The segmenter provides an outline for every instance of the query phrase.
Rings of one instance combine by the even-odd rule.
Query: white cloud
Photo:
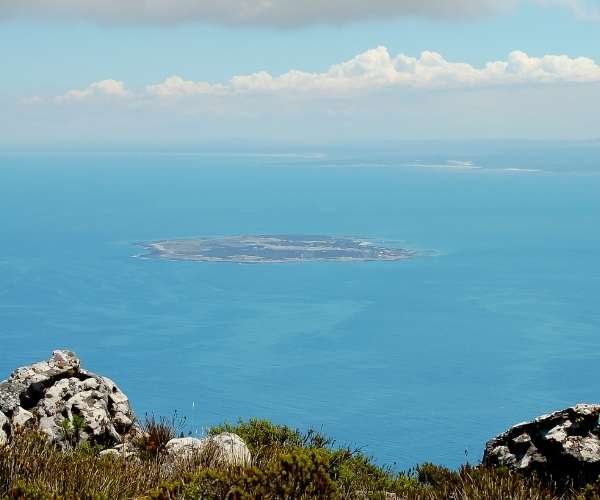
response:
[[[326,71],[318,74],[293,69],[276,77],[265,71],[244,75],[238,75],[223,83],[189,80],[175,74],[160,83],[151,84],[137,91],[128,90],[122,81],[109,79],[96,82],[83,89],[73,89],[53,99],[58,103],[68,103],[106,99],[146,102],[151,101],[163,102],[185,99],[198,99],[209,105],[216,109],[227,100],[246,96],[267,96],[283,98],[312,99],[354,98],[364,94],[374,94],[392,90],[450,90],[567,83],[583,83],[600,82],[600,66],[594,60],[584,57],[571,58],[565,55],[548,55],[541,57],[532,57],[521,51],[512,51],[504,61],[491,61],[480,68],[464,62],[452,62],[435,52],[424,52],[418,57],[412,57],[402,54],[392,56],[386,47],[378,47],[362,53],[347,61],[332,66]],[[21,101],[31,104],[43,102],[38,96]]]
[[[298,0],[0,0],[0,18],[19,16],[43,18],[79,18],[101,22],[162,24],[186,22],[203,22],[234,25],[294,26],[318,23],[345,23],[369,19],[408,16],[421,16],[437,18],[450,17],[461,17],[487,13],[511,6],[516,0]]]
[[[179,76],[175,75],[167,78],[163,83],[150,85],[145,88],[148,95],[161,97],[180,96],[189,96],[207,94],[214,94],[220,91],[225,91],[224,86],[217,84],[211,84],[204,82],[197,82],[186,80]]]
[[[112,79],[101,80],[103,81],[94,82],[84,89],[74,89],[70,90],[65,94],[56,98],[57,102],[80,101],[89,98],[103,96],[123,98],[131,95],[131,93],[125,89],[125,86],[123,82]]]
[[[438,53],[426,51],[416,58],[401,54],[392,57],[387,48],[380,46],[360,54],[348,61],[333,65],[326,72],[316,73],[294,70],[275,76],[263,71],[247,75],[234,76],[228,83],[214,83],[187,80],[179,76],[171,76],[161,83],[151,84],[135,94],[126,91],[122,82],[111,80],[95,83],[86,89],[70,91],[60,99],[80,100],[101,94],[121,97],[156,98],[161,99],[206,96],[232,96],[253,94],[314,97],[328,96],[343,97],[385,89],[401,88],[422,89],[456,89],[531,84],[600,82],[600,66],[591,59],[583,57],[574,58],[564,55],[548,55],[541,57],[532,57],[521,51],[515,51],[509,54],[506,60],[489,62],[482,67],[476,67],[464,62],[450,62]]]

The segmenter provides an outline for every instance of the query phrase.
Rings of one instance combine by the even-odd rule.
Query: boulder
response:
[[[85,441],[106,446],[115,446],[139,434],[140,431],[127,397],[112,380],[97,375],[81,368],[80,360],[73,352],[59,350],[54,352],[49,360],[16,369],[6,381],[0,383],[0,412],[8,422],[3,428],[0,416],[0,425],[7,439],[16,429],[27,427],[45,433],[51,441],[65,448]]]
[[[251,454],[246,444],[238,435],[231,433],[224,433],[213,436],[206,437],[201,439],[189,437],[180,438],[176,438],[169,441],[166,446],[167,453],[172,457],[176,459],[189,459],[195,455],[200,456],[204,455],[206,459],[210,461],[212,465],[224,465],[243,466],[250,465],[251,461]]]
[[[166,453],[173,458],[190,458],[196,454],[200,455],[206,449],[207,443],[207,439],[201,439],[190,437],[184,437],[180,438],[175,438],[170,440],[166,445]]]
[[[214,436],[207,438],[218,447],[218,460],[225,464],[242,466],[251,464],[251,454],[245,442],[237,435],[233,433],[222,433]]]
[[[486,443],[482,464],[489,466],[502,466],[517,471],[549,476],[558,481],[572,481],[582,483],[596,479],[600,474],[600,427],[599,423],[600,405],[581,404],[546,415],[541,416],[531,421],[516,425]]]

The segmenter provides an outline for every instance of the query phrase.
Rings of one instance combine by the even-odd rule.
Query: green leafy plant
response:
[[[63,437],[67,443],[68,443],[73,447],[77,446],[80,440],[82,431],[84,430],[86,425],[85,420],[83,416],[74,413],[70,419],[66,418],[63,419],[60,424]]]

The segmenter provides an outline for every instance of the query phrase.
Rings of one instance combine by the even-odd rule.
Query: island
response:
[[[403,248],[398,248],[362,238],[302,235],[257,235],[251,236],[204,237],[165,240],[135,244],[146,249],[147,253],[136,256],[141,258],[189,261],[255,263],[273,263],[315,261],[399,261],[415,256],[415,251]]]

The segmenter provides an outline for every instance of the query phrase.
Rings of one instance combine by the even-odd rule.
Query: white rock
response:
[[[15,384],[7,381],[2,381],[0,384],[0,412],[9,413],[13,411],[20,403],[20,399],[19,395],[24,386],[19,384]]]
[[[218,435],[206,437],[201,439],[189,437],[172,439],[166,444],[167,453],[176,458],[189,458],[206,453],[208,458],[219,464],[246,466],[251,464],[251,454],[246,444],[238,435],[231,433],[223,433]]]
[[[102,380],[105,384],[109,390],[109,396],[112,401],[117,404],[129,403],[129,399],[118,387],[112,380],[106,377],[102,377]]]
[[[112,380],[106,377],[102,377],[102,381],[108,390],[108,396],[111,403],[113,415],[112,418],[118,430],[121,430],[129,428],[134,424],[133,413],[131,409],[128,397],[126,396]]]
[[[12,423],[15,428],[25,428],[32,424],[35,420],[34,415],[30,412],[18,406],[13,413],[12,419]]]
[[[107,395],[99,391],[83,391],[76,394],[66,402],[70,418],[72,419],[74,413],[84,418],[84,428],[82,429],[80,439],[85,440],[92,438],[96,441],[103,442],[107,441],[119,443],[122,439],[111,422],[111,418],[108,407]]]
[[[109,395],[109,389],[96,379],[87,379],[83,381],[76,378],[62,379],[46,390],[45,396],[37,406],[37,413],[42,417],[49,417],[54,421],[52,422],[45,418],[40,418],[40,429],[47,433],[54,441],[64,441],[62,423],[65,419],[72,421],[75,414],[81,416],[84,421],[84,425],[79,434],[79,441],[92,439],[97,442],[120,443],[122,439],[116,429],[114,423],[123,427],[131,424],[126,421],[127,415],[119,412],[117,420],[113,422],[113,416],[110,412]],[[98,388],[89,390],[90,387]]]
[[[174,457],[183,458],[188,458],[196,454],[201,454],[207,446],[207,439],[201,439],[190,437],[185,437],[183,438],[175,438],[170,440],[166,445],[166,453]]]
[[[233,433],[223,433],[209,438],[210,440],[218,445],[221,452],[220,460],[229,465],[236,465],[243,466],[250,465],[251,461],[251,454],[245,442],[237,435]]]
[[[555,426],[547,432],[544,438],[549,441],[553,441],[557,443],[563,443],[567,438],[569,434],[569,430],[572,424],[569,420],[565,422]]]
[[[3,414],[5,413],[0,412],[0,445],[3,445],[7,443],[8,439],[7,430],[9,426],[9,422],[8,418]]]
[[[64,436],[61,428],[53,417],[44,417],[39,418],[38,426],[38,430],[43,433],[47,435],[50,441],[58,443],[64,440]]]
[[[14,382],[23,384],[27,386],[42,383],[70,371],[76,372],[80,365],[80,361],[74,353],[67,351],[58,350],[53,352],[53,356],[47,361],[38,362],[31,365],[16,369],[9,378],[9,382]]]
[[[49,361],[49,364],[51,367],[63,370],[78,369],[80,366],[80,360],[73,352],[64,350],[55,350],[52,357]]]
[[[131,459],[135,459],[139,460],[138,453],[138,449],[131,443],[127,442],[118,445],[113,448],[107,449],[100,452],[99,456],[111,456],[116,458]]]
[[[89,378],[83,381],[83,386],[85,390],[98,390],[100,386],[100,384],[98,380],[94,378]]]
[[[566,453],[572,456],[579,461],[589,463],[600,463],[600,441],[597,436],[589,436],[585,437],[575,436],[570,436],[565,441],[563,446]]]
[[[101,451],[98,456],[104,457],[109,456],[117,458],[121,458],[121,453],[116,449],[108,449]]]
[[[133,437],[140,432],[127,397],[112,380],[97,375],[81,368],[79,359],[73,352],[60,350],[54,352],[49,360],[36,363],[16,369],[6,381],[0,382],[0,410],[5,416],[11,416],[15,427],[28,425],[44,433],[54,442],[60,446],[67,447],[76,441],[80,442],[89,441],[112,447]],[[83,425],[77,429],[73,428],[74,416],[83,417]],[[8,425],[2,434],[8,434]],[[65,429],[65,420],[69,423]]]

